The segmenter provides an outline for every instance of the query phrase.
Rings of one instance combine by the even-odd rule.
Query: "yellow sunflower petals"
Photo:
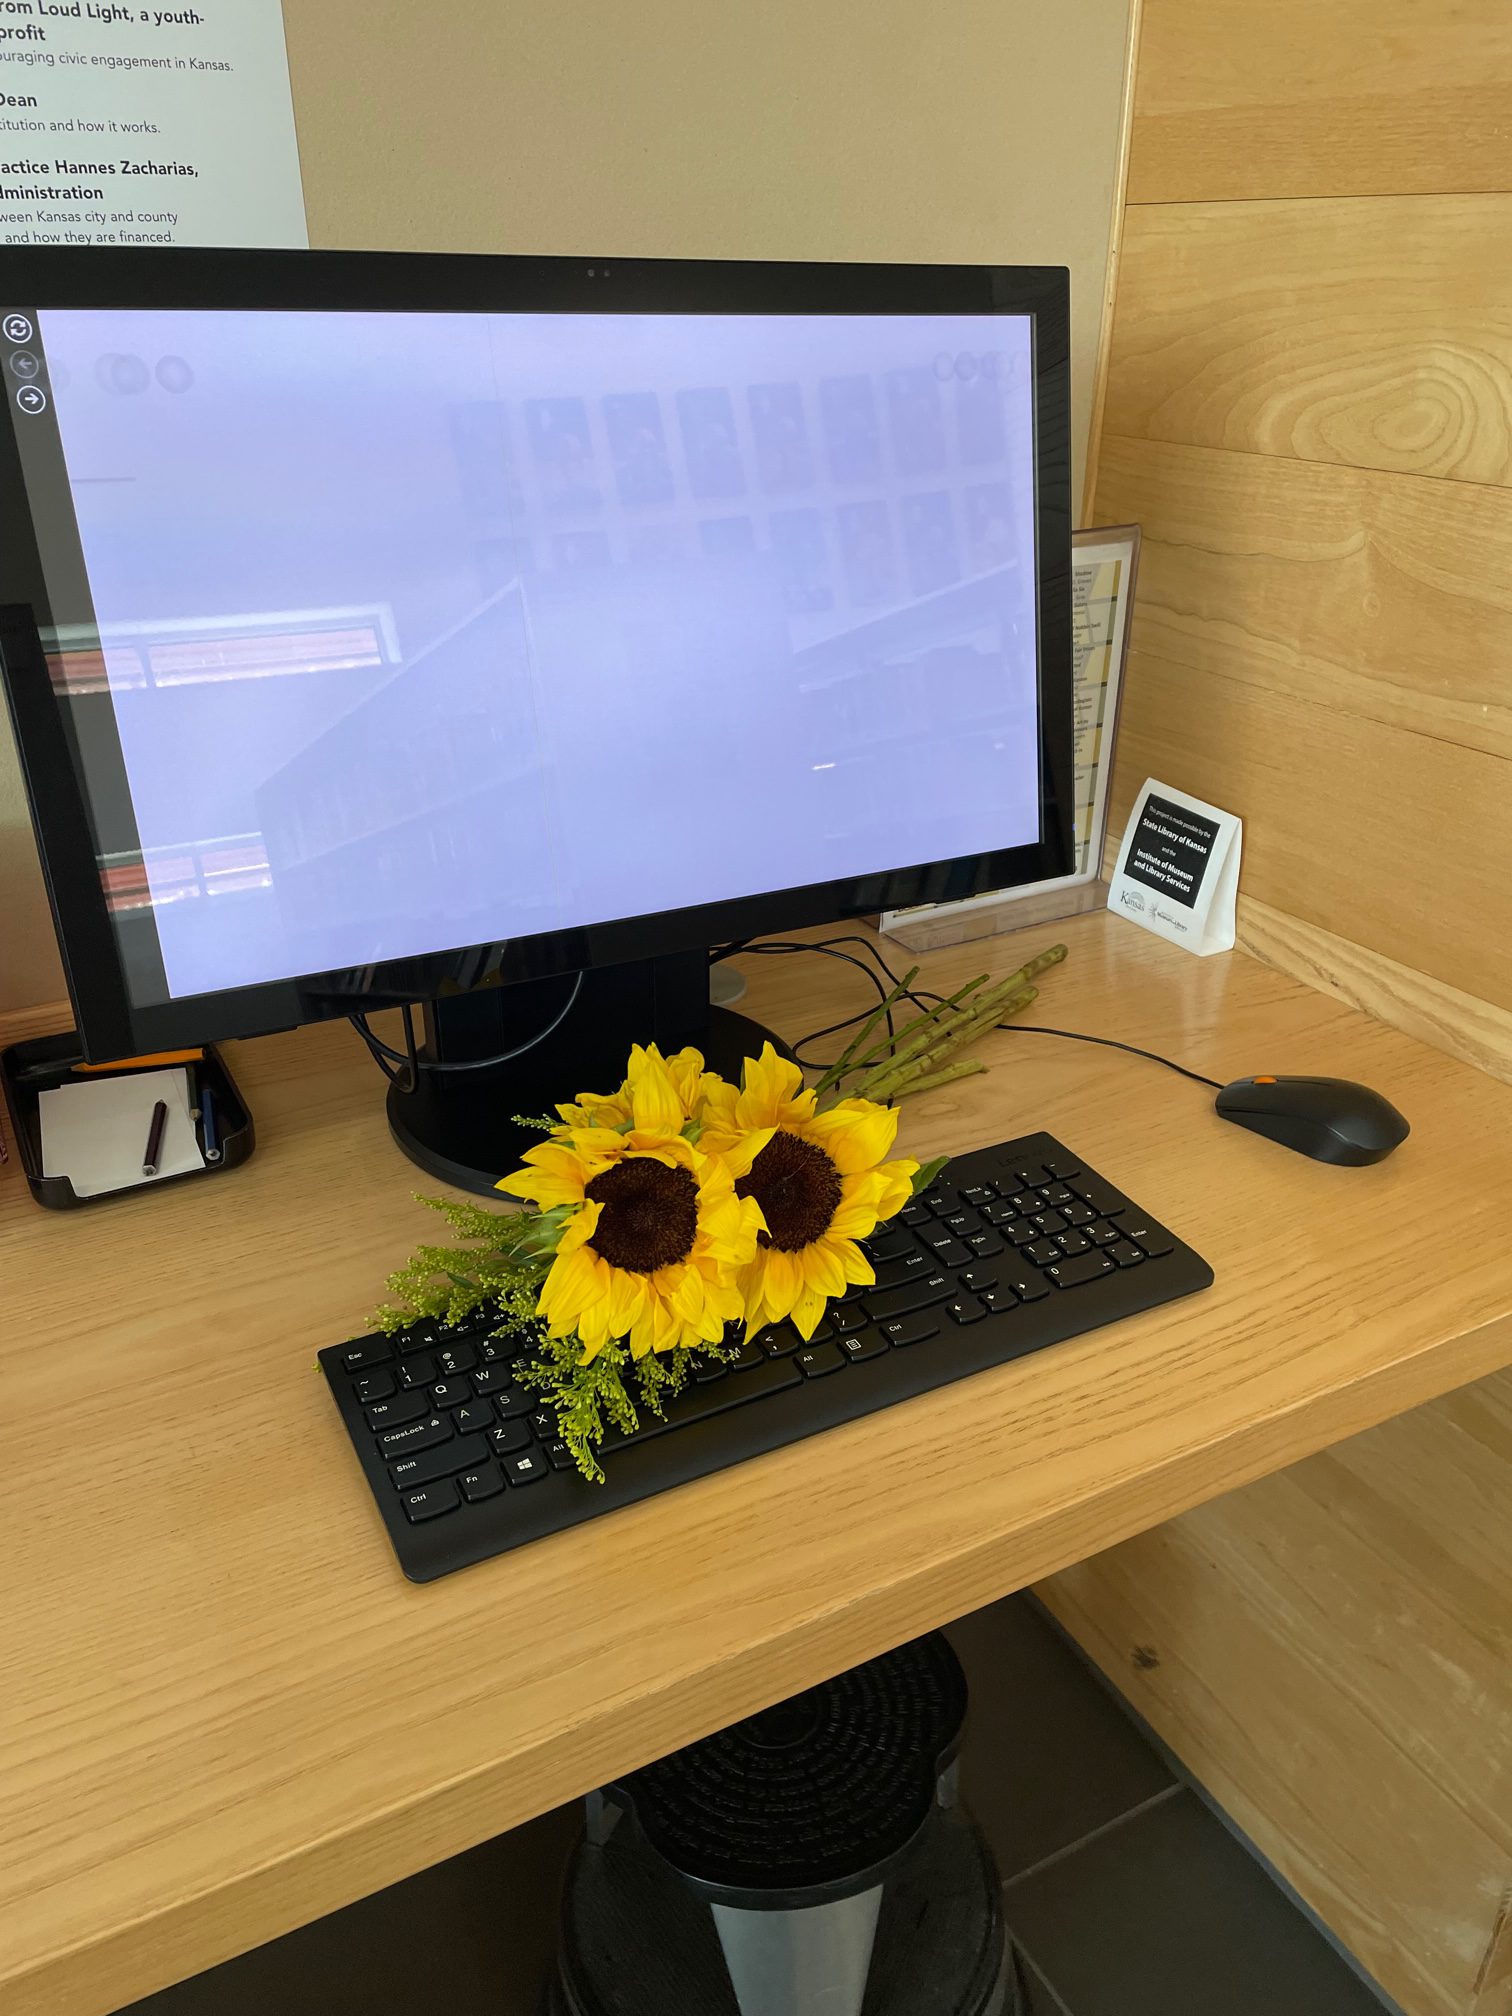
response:
[[[887,1157],[895,1142],[899,1120],[898,1112],[865,1100],[847,1100],[815,1117],[803,1129],[804,1137],[824,1149],[844,1176],[872,1170]]]

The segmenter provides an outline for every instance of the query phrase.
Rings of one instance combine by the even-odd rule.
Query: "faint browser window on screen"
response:
[[[98,836],[108,888],[153,910],[172,996],[532,934],[1024,844],[1039,838],[1031,325],[1026,317],[806,317],[51,311],[41,317],[65,460],[99,634],[98,652],[76,654],[79,703],[113,708],[126,768],[116,831]]]

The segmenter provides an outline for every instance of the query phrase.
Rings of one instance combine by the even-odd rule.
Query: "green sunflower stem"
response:
[[[848,1074],[857,1061],[857,1053],[889,1011],[898,1001],[906,996],[920,969],[915,964],[878,1005],[875,1011],[845,1049],[840,1058],[826,1070],[814,1089],[817,1094],[822,1094]],[[890,1034],[886,1041],[893,1040]]]
[[[992,1027],[1003,1014],[1013,1012],[1035,997],[1033,988],[1011,992],[1006,981],[980,992],[966,1009],[956,1011],[949,1021],[932,1021],[930,1026],[872,1069],[856,1089],[859,1096],[876,1097],[880,1088],[890,1084],[902,1075],[939,1061],[964,1042]]]
[[[1037,990],[1030,986],[1003,998],[995,989],[990,997],[982,996],[980,1009],[950,1028],[900,1068],[893,1067],[866,1081],[863,1095],[883,1102],[911,1094],[925,1078],[938,1071],[955,1053],[1031,1003],[1037,996]]]
[[[984,1073],[988,1067],[980,1058],[964,1059],[912,1081],[906,1088],[908,1095],[935,1090],[970,1076]]]
[[[989,975],[981,974],[968,982],[953,995],[922,1013],[897,1034],[890,1033],[852,1060],[849,1070],[858,1071],[878,1060],[896,1061],[898,1056],[896,1046],[908,1040],[929,1025],[933,1026],[968,995],[987,982]],[[918,970],[916,966],[906,978],[910,984]],[[884,1054],[893,1050],[893,1058],[887,1059]]]

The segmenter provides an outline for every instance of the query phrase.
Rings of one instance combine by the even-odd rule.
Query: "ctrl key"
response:
[[[412,1523],[419,1523],[444,1514],[456,1508],[459,1502],[455,1484],[449,1479],[443,1479],[405,1494],[402,1500],[406,1515]]]

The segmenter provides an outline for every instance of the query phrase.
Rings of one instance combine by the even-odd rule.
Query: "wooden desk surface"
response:
[[[387,1141],[378,1076],[345,1024],[240,1046],[232,1061],[258,1118],[259,1152],[235,1177],[66,1215],[33,1207],[13,1164],[0,1174],[0,2004],[5,2016],[96,2016],[399,1878],[766,1703],[1367,1425],[1512,1361],[1512,1091],[1241,956],[1199,962],[1103,915],[1066,925],[1073,956],[1039,1003],[1045,1019],[1164,1047],[1218,1079],[1271,1068],[1358,1077],[1390,1093],[1415,1123],[1410,1143],[1376,1169],[1325,1169],[1217,1120],[1206,1092],[1138,1059],[1034,1036],[993,1037],[991,1074],[914,1106],[903,1139],[922,1155],[1047,1126],[1192,1241],[1217,1267],[1217,1288],[419,1589],[400,1576],[312,1354],[351,1331],[427,1221],[408,1199],[424,1182]],[[752,1009],[794,1037],[861,1004],[865,983],[835,961],[750,959]],[[1023,956],[1012,938],[927,956],[937,982]]]

